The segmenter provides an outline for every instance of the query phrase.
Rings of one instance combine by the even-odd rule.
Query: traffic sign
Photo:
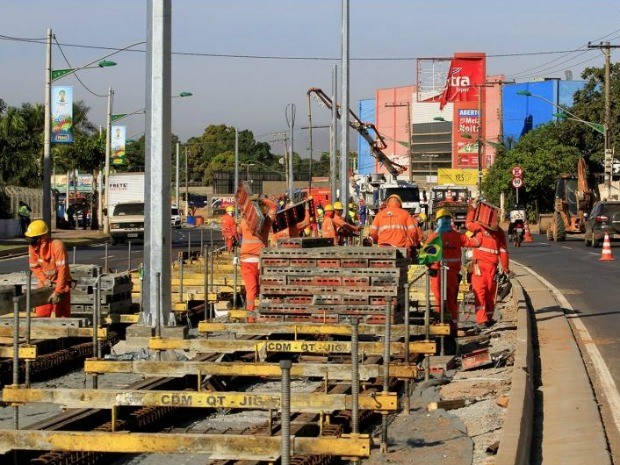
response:
[[[512,186],[517,189],[523,186],[523,179],[519,177],[514,177],[512,180]]]
[[[523,169],[519,166],[517,165],[512,168],[512,173],[513,177],[518,178],[522,178],[523,176]]]

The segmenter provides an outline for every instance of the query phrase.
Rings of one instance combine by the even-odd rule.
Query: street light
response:
[[[147,108],[144,108],[127,113],[112,114],[114,90],[110,87],[108,94],[108,105],[106,123],[106,139],[105,162],[104,170],[105,174],[105,190],[106,202],[109,190],[109,186],[111,147],[111,122],[117,122],[134,114],[144,114]],[[103,231],[108,234],[109,230],[109,220],[110,212],[107,212],[106,217],[106,221],[103,222]],[[177,95],[171,97],[174,98],[183,98],[192,96],[193,94],[188,91],[182,91]],[[99,211],[102,212],[103,208],[102,198],[100,195],[100,204]]]
[[[48,28],[47,33],[46,68],[45,79],[45,106],[44,110],[45,116],[44,126],[43,181],[43,207],[42,218],[52,229],[55,225],[56,214],[52,215],[51,188],[52,169],[51,146],[51,92],[52,82],[81,70],[115,66],[116,63],[105,58],[120,52],[116,51],[96,60],[88,63],[80,67],[56,70],[52,70],[52,30]],[[137,45],[133,43],[130,47]],[[97,66],[91,66],[97,63]]]
[[[249,168],[255,166],[255,164],[253,163],[243,163],[239,165],[241,166],[245,166],[246,168],[246,181],[250,183],[251,182],[249,178]]]
[[[608,198],[612,197],[611,196],[612,161],[612,150],[608,149],[609,135],[608,125],[604,124],[596,123],[584,120],[572,113],[565,108],[558,105],[556,103],[541,96],[533,94],[527,90],[520,90],[515,93],[521,96],[537,98],[546,102],[561,111],[552,114],[554,116],[561,119],[571,119],[582,123],[599,133],[603,135],[604,139],[605,155],[605,186]],[[570,114],[571,118],[566,117]]]

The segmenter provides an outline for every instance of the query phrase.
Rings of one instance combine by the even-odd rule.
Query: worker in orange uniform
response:
[[[426,243],[431,243],[437,236],[441,235],[441,246],[442,258],[441,262],[434,262],[429,265],[432,291],[435,298],[435,312],[439,313],[441,302],[441,265],[447,266],[446,281],[446,306],[451,318],[450,326],[452,335],[456,335],[458,319],[458,292],[460,279],[462,248],[480,247],[480,240],[470,237],[455,230],[452,225],[452,214],[446,209],[442,208],[438,210],[435,216],[436,230],[430,233],[426,239]]]
[[[347,222],[347,218],[343,212],[344,208],[342,202],[338,201],[333,203],[334,213],[332,220],[335,227],[337,236],[337,246],[338,244],[342,245],[346,239],[355,235],[359,232],[359,227],[358,227]]]
[[[401,247],[409,249],[416,248],[420,245],[421,234],[420,230],[412,216],[407,211],[402,208],[402,201],[398,195],[395,194],[388,197],[386,201],[386,208],[378,212],[369,230],[369,234],[375,244],[382,246],[386,246]]]
[[[480,246],[473,251],[473,270],[471,278],[472,289],[474,293],[476,312],[476,322],[479,328],[486,329],[494,324],[493,316],[494,312],[497,286],[496,277],[498,273],[498,266],[501,265],[503,272],[510,275],[509,262],[505,233],[497,223],[489,224],[483,224],[479,221],[474,221],[476,201],[470,207],[466,219],[466,227],[480,243]]]
[[[251,229],[245,218],[243,218],[239,226],[238,231],[241,237],[240,257],[241,269],[241,273],[245,288],[246,296],[246,310],[251,311],[255,311],[255,300],[259,294],[259,258],[261,250],[268,244],[269,235],[269,231],[257,232]],[[256,199],[260,204],[262,213],[272,219],[275,215],[277,204],[269,199]],[[248,322],[255,322],[255,317],[248,317]]]
[[[321,237],[326,238],[330,238],[334,241],[334,245],[337,245],[337,230],[333,220],[335,212],[332,204],[327,204],[324,208],[324,212],[323,221],[321,229]]]
[[[65,246],[61,240],[51,240],[49,226],[42,220],[34,220],[28,227],[25,234],[29,244],[28,250],[29,254],[29,265],[30,269],[38,281],[38,287],[53,287],[54,291],[49,298],[47,304],[35,308],[37,317],[49,317],[53,314],[57,317],[70,317],[71,313],[70,285],[72,280]]]
[[[235,212],[234,206],[227,206],[225,215],[221,218],[221,230],[224,241],[225,239],[225,244],[228,251],[232,251],[234,246],[238,243],[238,236],[237,227],[234,216]]]

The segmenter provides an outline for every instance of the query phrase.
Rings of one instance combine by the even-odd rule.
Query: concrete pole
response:
[[[295,118],[296,108],[295,104],[292,103],[286,106],[286,120],[289,127],[290,133],[290,149],[289,153],[288,174],[288,195],[291,202],[293,201],[294,193],[294,171],[293,167],[294,149],[294,134]]]
[[[52,61],[52,30],[50,27],[47,31],[46,66],[45,77],[45,110],[44,133],[43,173],[43,191],[42,218],[50,228],[54,228],[56,223],[55,219],[56,215],[52,215],[51,187],[52,169],[51,146],[51,83]]]
[[[188,178],[188,159],[189,153],[188,148],[189,147],[185,146],[185,201],[186,199],[185,206],[185,212],[186,222],[187,220],[188,215],[189,217],[189,191],[188,187],[189,183]]]
[[[111,152],[111,117],[113,109],[113,105],[114,91],[110,86],[108,94],[106,125],[106,136],[105,159],[105,185],[104,189],[107,211],[103,225],[103,230],[105,233],[109,233],[109,218],[113,213],[108,209],[110,208],[109,201],[109,189],[110,185],[109,180],[110,174]]]
[[[170,177],[171,101],[171,0],[148,0],[147,5],[147,76],[146,137],[145,236],[145,277],[144,281],[145,295],[143,320],[152,326],[158,318],[161,324],[168,324],[171,309],[170,242],[171,237],[170,218]]]
[[[180,165],[179,167],[180,159],[180,144],[181,143],[177,142],[176,147],[176,163],[175,168],[176,166],[175,173],[175,203],[178,213],[180,213],[179,194],[179,185]]]
[[[482,168],[483,145],[482,124],[482,92],[484,87],[478,85],[478,114],[477,137],[477,150],[478,160],[477,167],[478,165],[477,181],[478,197],[482,196],[482,175],[483,177]]]
[[[338,127],[337,104],[338,92],[337,84],[338,80],[337,65],[333,65],[332,72],[332,114],[330,132],[330,177],[331,203],[335,202],[337,194],[338,186],[337,182],[338,178],[337,151],[338,143]]]
[[[610,42],[605,42],[602,49],[605,56],[605,80],[604,87],[605,99],[604,132],[604,153],[605,157],[604,160],[605,172],[604,176],[605,184],[606,198],[611,201],[611,191],[613,156],[610,138],[611,108],[610,83],[611,79],[611,65],[610,61],[611,55],[611,49]]]
[[[349,38],[349,12],[350,0],[342,0],[342,36],[341,77],[342,95],[341,115],[340,168],[340,180],[341,186],[340,199],[346,207],[348,200],[348,164],[349,142],[348,138],[349,130]]]
[[[238,134],[238,130],[235,126],[235,143],[234,147],[235,159],[234,185],[234,193],[236,193],[239,187],[239,160],[238,141],[239,143]],[[235,203],[235,217],[236,219],[238,214],[236,202]]]

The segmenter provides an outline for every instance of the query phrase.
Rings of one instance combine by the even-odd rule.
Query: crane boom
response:
[[[350,108],[349,113],[351,118],[348,122],[349,126],[357,131],[368,143],[370,147],[372,155],[376,158],[378,162],[384,165],[388,171],[395,179],[400,174],[406,171],[407,167],[391,160],[383,151],[387,146],[384,138],[379,132],[374,124],[362,121]],[[308,95],[314,94],[319,101],[331,111],[333,107],[333,103],[330,97],[320,88],[310,88],[307,92]],[[336,110],[337,118],[341,118],[341,110],[337,105]],[[370,133],[371,129],[376,134],[376,138],[373,138]]]

